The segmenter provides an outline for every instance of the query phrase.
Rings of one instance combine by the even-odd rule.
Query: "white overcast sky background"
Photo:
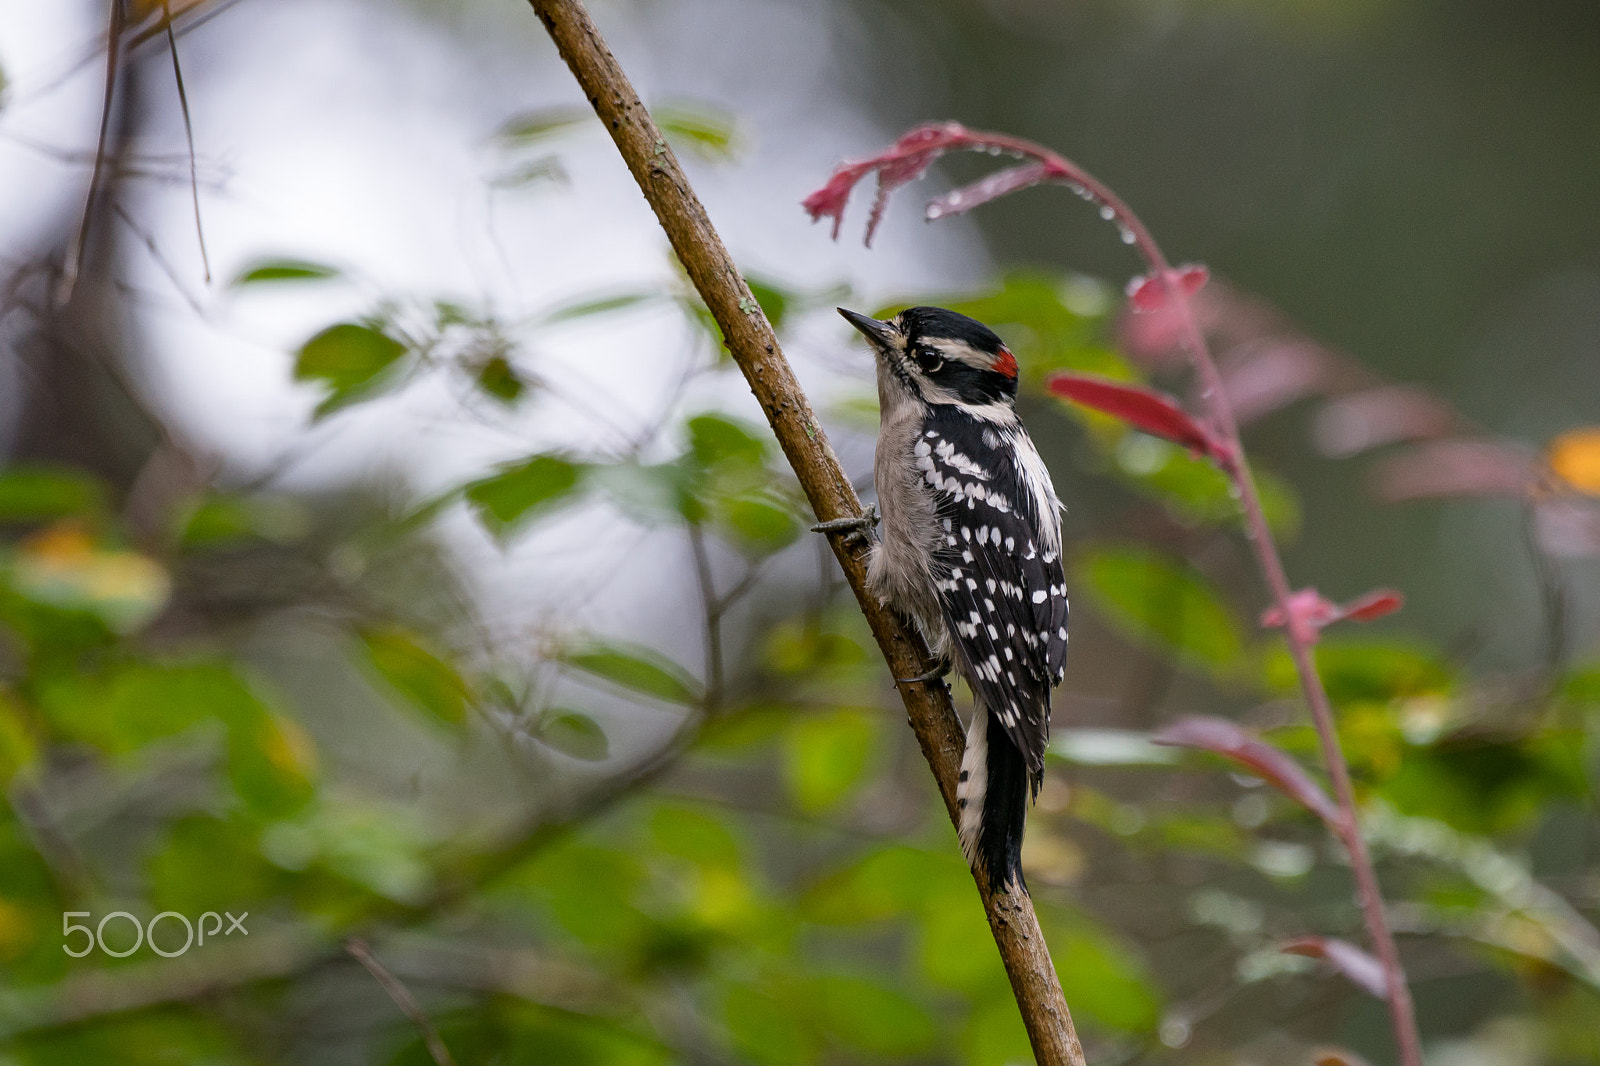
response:
[[[571,183],[493,192],[488,180],[510,164],[492,135],[515,112],[584,102],[531,13],[521,3],[410,4],[380,0],[246,0],[180,40],[202,179],[202,210],[214,281],[204,284],[187,184],[147,182],[126,186],[123,202],[177,273],[175,282],[134,239],[118,270],[150,296],[125,308],[153,362],[137,369],[149,396],[175,429],[235,478],[248,478],[291,452],[299,457],[280,482],[289,489],[335,485],[388,470],[425,492],[457,484],[494,463],[547,446],[605,440],[589,418],[556,401],[537,400],[515,419],[474,419],[444,387],[419,390],[307,429],[316,391],[291,382],[292,351],[318,328],[371,309],[378,297],[447,298],[513,319],[584,296],[658,285],[671,277],[664,237],[598,124],[555,143]],[[838,244],[798,206],[840,158],[871,151],[899,132],[875,127],[844,93],[852,16],[834,5],[763,0],[687,0],[669,5],[596,2],[593,12],[646,100],[714,103],[737,117],[744,152],[730,165],[687,161],[699,191],[740,263],[804,291],[850,284],[865,307],[903,293],[970,287],[986,274],[984,254],[963,222],[924,226],[914,197],[898,200],[872,251],[860,247],[864,194]],[[93,151],[104,65],[95,57],[105,6],[97,0],[0,1],[0,61],[11,83],[0,119],[0,240],[22,249],[82,196],[88,168],[56,161],[17,139],[85,153]],[[648,539],[593,510],[528,537],[506,555],[460,514],[446,519],[443,532],[475,581],[489,617],[534,618],[582,599],[579,623],[659,638],[661,612],[682,609],[688,572],[677,537]],[[682,368],[689,337],[677,313],[662,307],[574,323],[533,337],[526,365],[633,425],[648,422]],[[865,385],[833,371],[865,356],[842,323],[825,312],[802,324],[789,349],[805,381],[822,398]],[[149,119],[138,152],[181,155],[184,129],[164,54],[148,47],[143,73]],[[347,268],[352,282],[230,290],[225,283],[246,263],[267,255],[299,256]],[[730,376],[719,392],[689,401],[760,418],[741,382]],[[606,594],[590,598],[565,579],[593,562],[614,575]],[[692,664],[696,650],[668,647]],[[633,545],[620,572],[615,554]]]

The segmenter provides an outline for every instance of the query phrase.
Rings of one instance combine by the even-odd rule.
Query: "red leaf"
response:
[[[1404,596],[1397,591],[1389,589],[1376,590],[1343,605],[1336,605],[1326,599],[1313,587],[1290,593],[1287,626],[1284,612],[1278,604],[1268,608],[1261,616],[1261,624],[1268,628],[1286,627],[1294,638],[1304,644],[1316,643],[1322,628],[1342,620],[1372,621],[1399,610],[1404,605]]]
[[[930,221],[963,213],[990,201],[1048,180],[1051,175],[1049,168],[1043,163],[1032,163],[1000,171],[929,202],[925,210],[925,218]]]
[[[1534,457],[1524,450],[1496,441],[1469,439],[1432,441],[1416,446],[1382,464],[1377,473],[1377,491],[1384,498],[1391,501],[1438,497],[1473,496],[1501,496],[1528,497],[1539,487],[1540,475]]]
[[[1339,608],[1320,594],[1316,589],[1308,587],[1291,593],[1288,599],[1288,618],[1280,605],[1275,605],[1264,611],[1261,617],[1261,623],[1265,628],[1286,627],[1292,638],[1304,644],[1311,644],[1317,641],[1321,629],[1337,619]]]
[[[1058,372],[1048,379],[1047,388],[1054,394],[1115,417],[1144,432],[1176,442],[1223,465],[1228,464],[1229,450],[1225,443],[1201,426],[1171,398],[1151,390],[1102,378]]]
[[[1327,795],[1292,757],[1228,720],[1214,717],[1188,717],[1177,722],[1152,737],[1153,743],[1203,750],[1225,757],[1266,781],[1319,817],[1338,832],[1342,832],[1343,816]]]
[[[965,128],[955,123],[938,123],[916,127],[904,134],[886,150],[873,157],[841,164],[823,187],[805,198],[802,203],[814,221],[828,216],[834,220],[832,235],[837,240],[848,200],[856,184],[875,171],[878,178],[878,191],[868,223],[866,242],[869,246],[885,208],[889,194],[896,188],[920,177],[939,156],[952,149],[967,146],[974,138]]]
[[[1230,353],[1230,359],[1223,369],[1223,388],[1239,423],[1246,424],[1325,388],[1334,368],[1326,349],[1309,342],[1294,340],[1270,340],[1262,343],[1239,345]]]
[[[1318,936],[1307,936],[1288,941],[1279,946],[1280,951],[1324,960],[1353,983],[1376,998],[1382,999],[1386,996],[1387,982],[1382,963],[1369,953],[1343,940]]]
[[[1162,310],[1168,306],[1174,288],[1181,292],[1185,298],[1194,296],[1205,284],[1209,276],[1207,268],[1199,264],[1189,264],[1171,269],[1167,272],[1167,280],[1164,284],[1155,274],[1138,276],[1129,281],[1126,291],[1133,309],[1137,312],[1146,313]]]
[[[1404,596],[1396,590],[1385,589],[1376,590],[1346,604],[1341,609],[1343,618],[1363,622],[1377,619],[1400,610],[1404,603]]]
[[[836,240],[848,198],[855,186],[869,175],[877,173],[878,190],[867,228],[866,242],[870,244],[892,191],[920,177],[937,158],[948,151],[971,150],[1029,160],[1027,164],[999,172],[929,203],[927,217],[931,219],[959,213],[1009,193],[1043,182],[1063,182],[1085,199],[1111,206],[1114,218],[1125,210],[1106,189],[1074,164],[1037,144],[1007,135],[969,130],[955,122],[923,124],[908,131],[888,148],[875,156],[841,164],[825,185],[802,201],[814,221],[827,216],[834,220],[833,235]]]
[[[1315,416],[1313,438],[1319,450],[1330,457],[1345,458],[1386,444],[1441,436],[1457,425],[1457,417],[1448,405],[1422,389],[1401,385],[1387,385],[1348,394],[1330,402]]]
[[[1368,1062],[1347,1049],[1328,1047],[1318,1049],[1313,1052],[1312,1059],[1314,1066],[1369,1066]]]

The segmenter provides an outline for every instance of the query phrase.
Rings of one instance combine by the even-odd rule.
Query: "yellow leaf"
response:
[[[1551,469],[1574,488],[1591,495],[1600,495],[1600,427],[1590,427],[1567,432],[1554,439],[1547,448],[1546,460]]]
[[[85,610],[98,614],[114,631],[129,632],[139,629],[159,612],[166,602],[171,590],[169,574],[155,561],[133,551],[103,547],[82,527],[70,521],[50,526],[21,543],[15,559],[13,577],[17,590],[30,599],[63,608]]]

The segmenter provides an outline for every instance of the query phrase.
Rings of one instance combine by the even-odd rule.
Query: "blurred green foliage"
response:
[[[807,514],[765,428],[684,403],[653,437],[626,451],[544,447],[510,458],[447,492],[360,523],[269,492],[199,492],[172,505],[169,528],[134,543],[100,479],[80,468],[17,466],[0,474],[0,617],[6,672],[0,695],[0,774],[11,800],[0,826],[0,1062],[431,1062],[420,1035],[339,945],[359,935],[423,1003],[458,1062],[595,1064],[928,1062],[997,1066],[1030,1054],[973,885],[863,622],[836,586],[794,576]],[[1113,730],[1083,727],[1072,681],[1023,860],[1067,997],[1096,1062],[1228,1061],[1249,1034],[1275,1029],[1305,1048],[1336,1037],[1381,1060],[1386,1039],[1363,995],[1277,943],[1308,932],[1361,939],[1342,862],[1300,806],[1151,744],[1138,692]],[[1552,1061],[1599,1062],[1591,1025],[1600,1007],[1600,950],[1592,922],[1593,736],[1600,670],[1568,670],[1516,686],[1470,675],[1449,657],[1385,635],[1359,641],[1332,636],[1317,651],[1415,970],[1475,974],[1546,1031]],[[1255,635],[1236,504],[1214,470],[1170,446],[1043,396],[1043,375],[1058,367],[1142,379],[1108,341],[1112,300],[1093,282],[1029,272],[954,304],[1002,330],[1022,362],[1030,420],[1070,420],[1076,446],[1057,483],[1096,497],[1094,527],[1070,556],[1075,636],[1108,660],[1173,667],[1187,703],[1248,718],[1285,749],[1314,761],[1315,740],[1292,709],[1293,673],[1274,637]],[[696,668],[615,634],[562,632],[504,650],[418,603],[454,595],[436,564],[403,579],[377,565],[386,553],[427,552],[430,520],[464,514],[503,548],[597,509],[619,522],[694,540],[718,562],[682,623],[721,638],[722,656]],[[387,305],[317,333],[298,352],[292,373],[322,390],[319,419],[440,375],[504,409],[543,402],[547,371],[516,338],[575,319],[677,307],[701,338],[700,376],[729,375],[714,325],[679,291],[597,294],[513,327],[461,304]],[[216,936],[177,959],[64,954],[62,913],[124,911],[145,922],[159,913],[249,912],[249,939]],[[316,579],[246,611],[247,625],[211,623],[200,594],[227,564],[258,584],[305,570]],[[317,664],[304,684],[268,667],[257,645],[268,623],[307,633]],[[767,279],[752,287],[769,315],[788,323],[823,303]],[[332,269],[280,259],[244,271],[236,284],[329,280]],[[1299,509],[1291,486],[1261,473],[1276,529],[1292,536]],[[505,134],[517,146],[550,137],[568,118],[525,116]],[[457,802],[418,802],[424,770]],[[684,121],[678,134],[716,149],[723,135]],[[487,750],[515,769],[480,782]],[[350,692],[380,708],[358,718]],[[871,411],[866,393],[839,406]]]

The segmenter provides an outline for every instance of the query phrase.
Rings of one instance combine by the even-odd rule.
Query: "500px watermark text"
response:
[[[215,939],[218,934],[225,936],[238,932],[248,936],[248,931],[243,924],[248,911],[236,917],[229,912],[205,912],[195,924],[186,916],[174,911],[161,912],[142,925],[134,915],[126,911],[116,911],[104,915],[94,927],[73,922],[74,918],[92,918],[92,912],[63,912],[63,936],[65,941],[77,932],[84,936],[82,950],[75,950],[70,941],[62,944],[65,953],[77,959],[88,955],[97,947],[106,955],[119,958],[131,955],[146,943],[158,955],[170,958],[182,955],[197,943],[196,930],[198,925],[198,945],[204,945],[208,935]],[[135,933],[132,946],[119,950],[108,947],[104,935],[107,923],[116,918],[125,919]],[[155,929],[164,919],[182,923],[186,938],[181,947],[171,951],[156,944]],[[229,925],[223,927],[224,915]],[[208,918],[213,926],[207,930]]]

